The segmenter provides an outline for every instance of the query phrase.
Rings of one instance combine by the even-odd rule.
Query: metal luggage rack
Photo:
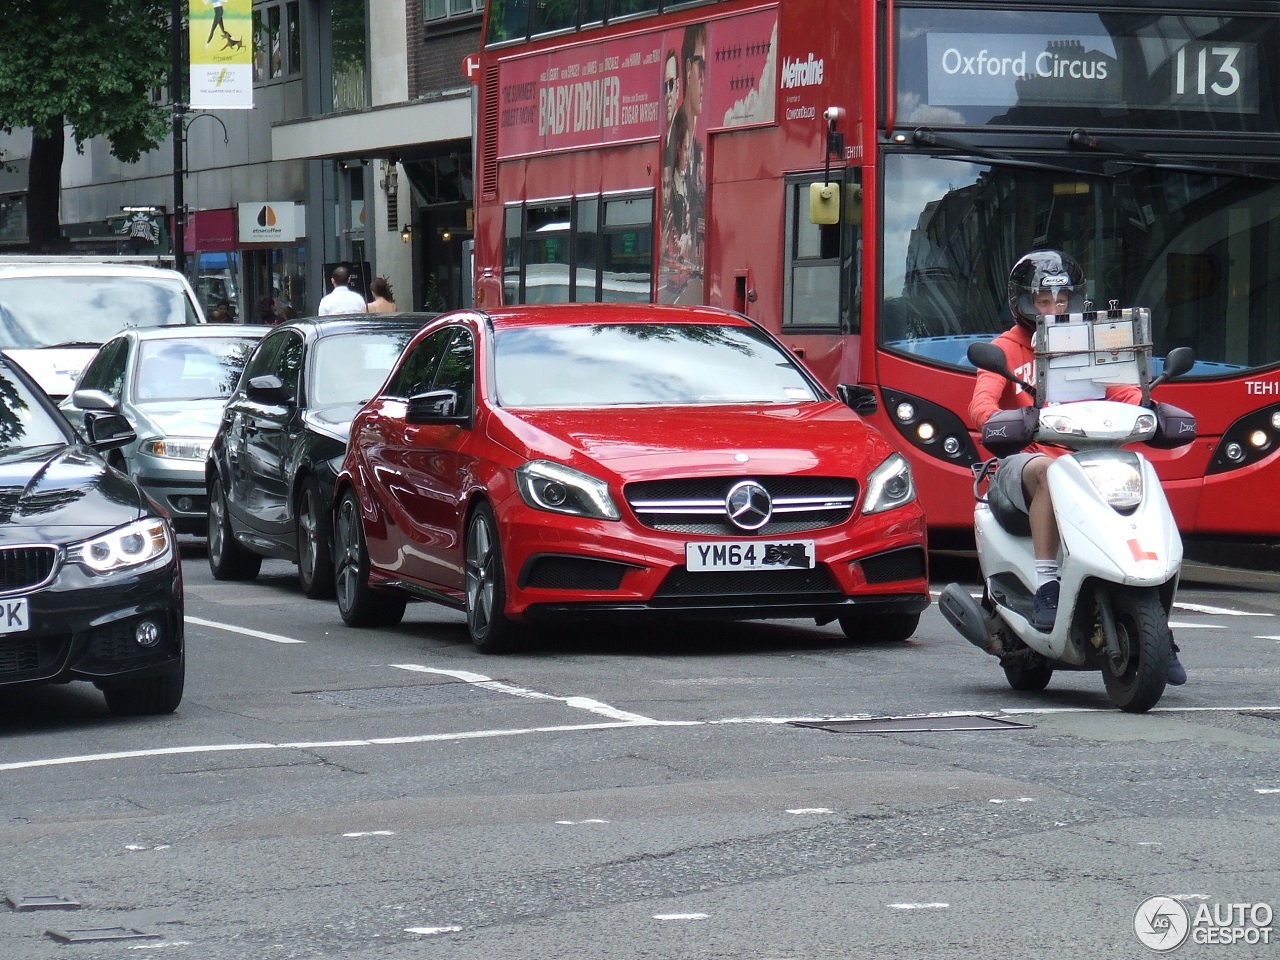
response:
[[[1045,386],[1037,400],[1038,404],[1097,398],[1103,395],[1107,386],[1118,384],[1142,385],[1150,381],[1153,346],[1149,309],[1140,307],[1119,307],[1118,302],[1112,300],[1107,309],[1039,317],[1037,325],[1035,358],[1037,383]]]

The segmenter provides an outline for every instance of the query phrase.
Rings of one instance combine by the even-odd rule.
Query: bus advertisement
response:
[[[717,305],[746,314],[778,334],[832,389],[844,383],[866,416],[910,458],[935,546],[971,537],[973,464],[987,457],[966,414],[975,376],[965,350],[1010,326],[1006,277],[1019,255],[1042,246],[1061,249],[1083,264],[1092,305],[1149,308],[1155,357],[1184,344],[1198,357],[1191,374],[1162,388],[1161,397],[1196,414],[1199,439],[1177,450],[1150,452],[1184,536],[1256,539],[1280,535],[1280,499],[1270,495],[1280,446],[1280,87],[1272,66],[1280,57],[1280,22],[1273,5],[1243,0],[1217,15],[1185,2],[1127,8],[1075,0],[1017,5],[905,0],[663,3],[659,0],[580,0],[551,5],[489,0],[478,83],[475,261],[477,304],[624,300]]]

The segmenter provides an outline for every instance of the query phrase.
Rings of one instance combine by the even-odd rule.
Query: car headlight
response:
[[[916,496],[913,479],[908,461],[898,453],[894,453],[871,472],[867,481],[867,489],[862,514],[871,514],[881,512],[901,506],[914,500]]]
[[[607,483],[577,470],[550,461],[536,460],[524,464],[515,471],[518,488],[525,503],[534,508],[558,513],[602,519],[619,520],[620,514],[609,493]]]
[[[160,458],[203,461],[207,455],[210,444],[209,439],[173,437],[160,437],[144,441],[139,447],[141,452]]]
[[[67,553],[68,559],[99,573],[110,572],[137,566],[166,557],[173,550],[172,539],[167,522],[161,518],[149,517],[69,547]]]
[[[1090,457],[1077,454],[1077,459],[1085,474],[1104,501],[1117,510],[1133,509],[1141,502],[1143,494],[1143,482],[1136,455],[1124,450]]]

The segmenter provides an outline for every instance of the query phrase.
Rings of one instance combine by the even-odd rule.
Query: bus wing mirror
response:
[[[841,213],[841,191],[839,183],[812,183],[809,188],[809,218],[811,223],[819,225],[833,225],[840,223]]]

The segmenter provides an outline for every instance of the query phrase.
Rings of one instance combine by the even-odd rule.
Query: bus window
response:
[[[577,21],[577,3],[572,0],[536,0],[534,6],[533,31],[534,35],[575,28]]]
[[[602,238],[603,281],[600,299],[606,302],[620,301],[647,302],[652,301],[653,271],[653,197],[648,196],[606,200]]]
[[[783,327],[798,329],[835,329],[855,333],[858,302],[860,298],[859,266],[860,234],[860,205],[854,198],[860,198],[855,171],[849,170],[841,187],[843,215],[840,222],[828,225],[812,223],[809,214],[809,186],[822,180],[821,176],[813,175],[787,182],[787,215],[784,253],[785,261]]]
[[[486,44],[495,44],[525,39],[529,32],[529,7],[531,0],[492,0],[489,7]]]
[[[599,251],[599,198],[578,199],[576,206],[577,219],[574,240],[575,255],[574,260],[574,299],[578,302],[592,302],[597,300],[600,280]]]

